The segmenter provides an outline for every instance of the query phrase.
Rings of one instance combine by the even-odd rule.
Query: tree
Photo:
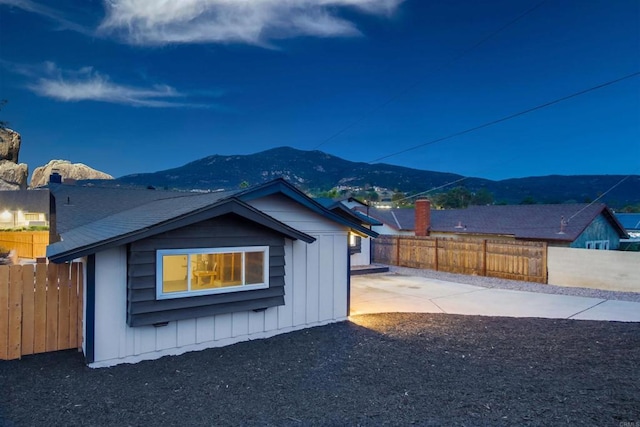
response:
[[[394,190],[394,192],[391,198],[391,200],[395,206],[399,207],[408,206],[411,202],[407,199],[406,194],[398,190]]]
[[[522,205],[532,205],[537,203],[533,196],[527,196],[519,203]]]
[[[493,194],[485,188],[482,188],[472,195],[470,203],[472,205],[478,205],[480,206],[493,204],[494,198]]]
[[[472,194],[466,187],[457,187],[445,193],[439,193],[434,196],[432,201],[436,207],[444,209],[459,209],[468,207],[472,199]]]
[[[620,210],[620,212],[625,213],[640,213],[640,204],[636,204],[638,205],[628,205],[624,207]]]

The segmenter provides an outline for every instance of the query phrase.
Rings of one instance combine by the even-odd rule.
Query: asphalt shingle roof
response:
[[[431,231],[436,232],[447,232],[465,234],[482,234],[509,235],[519,239],[531,239],[569,241],[574,241],[598,215],[603,214],[617,230],[622,238],[625,232],[605,204],[589,204],[519,205],[472,206],[466,209],[444,210],[431,210]],[[370,209],[369,215],[398,230],[415,230],[415,209]],[[563,217],[566,224],[561,227]]]
[[[129,188],[90,187],[63,185],[51,185],[50,190],[55,199],[56,215],[56,231],[61,234],[81,226],[123,211],[135,208],[156,200],[171,199],[183,199],[209,194],[220,195],[230,195],[234,192],[198,193]]]
[[[176,197],[150,201],[142,205],[106,216],[64,232],[62,241],[50,245],[47,251],[49,256],[104,241],[136,232],[209,206],[229,197],[229,193],[218,193],[194,194],[190,196]],[[86,212],[84,219],[88,218]]]

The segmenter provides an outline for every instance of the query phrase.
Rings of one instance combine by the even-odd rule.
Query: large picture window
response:
[[[268,246],[253,247],[160,250],[156,251],[156,295],[158,299],[178,298],[202,295],[268,288],[268,270],[269,250]]]

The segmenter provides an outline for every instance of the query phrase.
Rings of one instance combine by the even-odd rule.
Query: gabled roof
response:
[[[315,239],[286,225],[259,211],[236,198],[224,198],[224,194],[212,193],[189,197],[161,199],[105,217],[63,233],[63,240],[48,246],[47,255],[52,262],[64,262],[116,246],[122,245],[154,235],[227,214],[235,214],[262,225],[293,239],[299,239],[311,244]]]
[[[245,202],[273,194],[280,193],[334,222],[347,226],[359,234],[377,237],[376,233],[325,208],[285,181],[280,179],[242,191],[203,193],[92,187],[82,187],[58,185],[50,187],[54,195],[58,229],[62,240],[47,247],[47,255],[53,262],[63,262],[115,246],[132,242],[156,234],[226,214],[236,214],[272,229],[292,239],[299,239],[308,243],[313,242],[314,238],[287,225],[250,206]]]
[[[507,235],[520,239],[566,241],[573,241],[594,221],[597,216],[602,214],[622,239],[626,236],[626,232],[610,210],[603,204],[557,204],[553,205],[508,205],[472,206],[466,209],[446,210],[431,210],[431,231],[461,234]],[[412,231],[415,227],[415,209],[370,209],[370,215],[382,221],[387,225],[397,230]],[[563,217],[566,224],[561,227]]]
[[[235,194],[241,200],[248,201],[279,193],[288,197],[306,207],[312,211],[333,221],[348,227],[357,234],[377,238],[377,233],[361,225],[343,217],[327,209],[323,205],[312,199],[281,177],[267,183],[250,188]]]
[[[183,198],[204,195],[200,193],[154,190],[138,188],[98,187],[78,186],[55,184],[49,184],[49,188],[55,199],[56,229],[58,233],[64,233],[70,230],[108,216],[143,205],[156,200]],[[234,194],[231,192],[206,193],[207,194],[214,194],[216,199]]]
[[[338,201],[328,198],[314,198],[314,200],[319,203],[327,209],[339,215],[344,217],[349,220],[353,221],[357,224],[378,225],[383,225],[380,222],[370,217],[355,210],[352,210],[345,206],[342,201]]]

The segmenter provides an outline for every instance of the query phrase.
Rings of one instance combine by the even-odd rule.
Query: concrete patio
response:
[[[351,277],[351,315],[390,312],[413,312],[518,317],[523,317],[640,322],[640,303],[574,296],[529,292],[483,287],[420,277],[407,276],[390,273]]]

